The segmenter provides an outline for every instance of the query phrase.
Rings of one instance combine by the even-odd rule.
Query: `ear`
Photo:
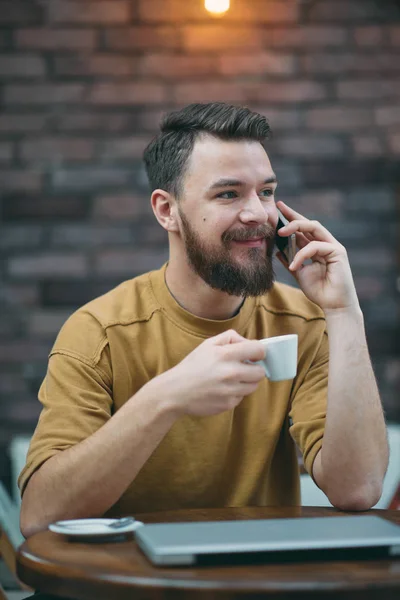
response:
[[[163,228],[169,232],[175,232],[179,231],[177,216],[177,208],[176,199],[170,194],[164,190],[158,189],[153,191],[151,198],[151,205],[154,213],[158,221]]]

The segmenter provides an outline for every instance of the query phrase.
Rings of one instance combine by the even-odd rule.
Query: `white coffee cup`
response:
[[[298,334],[285,335],[267,338],[260,340],[265,350],[265,356],[264,360],[258,362],[264,369],[268,379],[275,382],[292,379],[296,376],[297,370],[298,342]]]

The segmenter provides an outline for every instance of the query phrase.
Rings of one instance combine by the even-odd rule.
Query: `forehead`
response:
[[[222,177],[227,178],[238,179],[242,181],[255,182],[263,181],[268,177],[273,175],[272,167],[267,154],[261,144],[257,141],[237,140],[226,141],[207,135],[197,139],[190,157],[186,174],[186,183],[196,182],[205,186]]]

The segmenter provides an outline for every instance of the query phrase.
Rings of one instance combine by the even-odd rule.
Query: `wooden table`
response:
[[[165,568],[155,567],[145,557],[132,539],[120,543],[94,544],[70,542],[60,535],[45,531],[31,537],[20,547],[17,559],[17,571],[20,579],[36,589],[46,592],[81,600],[117,600],[121,599],[148,600],[217,600],[246,599],[307,600],[400,600],[400,559],[381,560],[318,562],[259,565]],[[249,507],[241,508],[191,510],[135,515],[145,523],[156,522],[281,518],[329,516],[333,517],[345,514],[332,508],[295,507],[291,508],[272,508]],[[382,516],[400,524],[400,511],[382,511],[374,510],[368,512]]]

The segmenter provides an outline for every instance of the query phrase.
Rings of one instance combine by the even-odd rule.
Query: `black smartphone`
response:
[[[296,245],[296,235],[292,234],[286,237],[282,237],[277,234],[278,230],[290,222],[284,216],[279,209],[277,209],[278,213],[278,221],[276,231],[275,242],[277,247],[283,255],[287,262],[289,266],[293,260],[297,250]]]

